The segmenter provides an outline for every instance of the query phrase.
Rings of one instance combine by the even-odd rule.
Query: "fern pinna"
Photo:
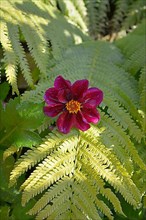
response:
[[[93,41],[87,33],[87,26],[93,23],[88,32],[98,34],[97,27],[102,33],[102,27],[92,22],[99,16],[96,12],[100,7],[102,20],[107,20],[106,15],[109,6],[108,1],[80,1],[80,8],[76,0],[66,1],[51,1],[47,4],[42,1],[24,1],[8,1],[2,4],[1,22],[2,30],[1,41],[4,52],[5,71],[7,79],[12,86],[14,92],[18,93],[17,74],[20,68],[29,86],[29,91],[25,91],[21,97],[10,101],[2,111],[2,132],[3,138],[0,143],[9,147],[4,154],[4,159],[16,152],[21,147],[30,147],[16,162],[10,176],[10,187],[18,183],[22,195],[22,205],[24,206],[33,200],[33,205],[28,213],[35,216],[36,220],[49,219],[71,219],[112,219],[116,216],[128,219],[123,203],[137,210],[145,204],[146,180],[146,169],[144,149],[145,139],[145,106],[144,102],[145,96],[145,67],[144,50],[140,49],[144,40],[139,40],[136,45],[137,39],[144,39],[143,27],[144,23],[140,24],[136,30],[114,43],[110,43],[103,41]],[[98,124],[91,124],[91,128],[84,132],[74,128],[67,134],[60,133],[56,126],[57,117],[53,118],[43,115],[44,101],[43,97],[47,89],[52,87],[55,79],[59,75],[73,82],[77,80],[87,79],[92,87],[98,87],[104,92],[104,98],[98,109],[100,113],[101,118]],[[22,39],[27,43],[27,48],[39,71],[38,83],[34,86],[34,81],[27,58],[27,53],[24,49]],[[136,64],[132,65],[133,61],[137,55],[134,50],[138,51],[143,59],[138,59]],[[71,16],[70,8],[80,15],[78,20]],[[118,16],[118,8],[122,1],[118,1],[115,15],[112,21]],[[93,8],[96,16],[92,18],[92,8]],[[25,177],[19,181],[20,175]],[[6,10],[9,5],[10,11]],[[7,116],[9,120],[5,123]],[[91,29],[95,26],[94,31]],[[132,42],[130,36],[132,34]]]

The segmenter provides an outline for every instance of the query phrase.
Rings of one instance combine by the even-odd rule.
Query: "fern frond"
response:
[[[29,212],[29,214],[33,215],[38,213],[41,210],[51,201],[58,195],[62,193],[61,192],[66,190],[66,188],[70,185],[69,180],[70,182],[70,178],[66,176],[67,177],[64,177],[60,180],[54,185],[49,188],[44,194],[37,202],[34,206]]]
[[[101,35],[106,35],[108,31],[108,19],[109,5],[109,1],[107,0],[103,0],[99,1],[97,16],[98,16],[98,33]]]
[[[143,132],[142,131],[132,119],[131,115],[122,107],[119,107],[118,103],[117,102],[113,102],[110,98],[106,99],[105,97],[105,102],[108,107],[107,112],[111,115],[114,120],[118,122],[122,126],[125,131],[128,129],[129,134],[137,140],[135,141],[141,142],[141,141],[144,136]],[[112,105],[109,104],[112,102]]]
[[[18,151],[18,147],[14,146],[10,146],[9,148],[5,150],[3,154],[3,158],[4,160],[11,155]]]
[[[22,185],[21,188],[23,191],[22,201],[23,205],[36,195],[45,192],[42,196],[30,211],[29,214],[37,214],[36,219],[51,218],[55,219],[58,216],[66,215],[66,213],[72,213],[76,208],[82,217],[83,215],[85,219],[89,217],[93,219],[101,219],[96,207],[105,215],[110,219],[114,219],[110,210],[107,204],[97,197],[100,193],[112,203],[115,210],[122,214],[123,214],[120,202],[114,192],[109,189],[105,188],[105,182],[107,182],[117,191],[121,193],[125,200],[136,208],[139,206],[140,200],[140,193],[126,170],[112,151],[102,144],[100,137],[103,133],[102,128],[99,134],[94,127],[86,132],[81,132],[79,142],[79,134],[72,132],[70,136],[67,137],[56,132],[49,137],[47,137],[45,143],[33,149],[28,151],[24,157],[19,159],[12,173],[11,180],[13,184],[15,178],[16,178],[29,168],[33,167],[37,164],[36,168]],[[59,206],[63,207],[63,213],[59,210]],[[72,201],[68,205],[66,204],[67,200]],[[34,160],[33,164],[29,161],[27,160]],[[25,170],[23,168],[25,164],[26,162]],[[57,137],[59,140],[54,141]],[[89,174],[91,178],[88,178]],[[49,139],[52,137],[53,140]],[[63,139],[60,140],[61,136]]]
[[[117,123],[106,115],[104,115],[102,122],[102,126],[110,128],[108,130],[110,133],[112,138],[114,132],[115,135],[116,133],[115,138],[120,143],[118,144],[122,145],[129,154],[133,159],[133,160],[140,168],[145,170],[146,168],[146,166],[142,160],[139,156],[138,153],[130,139],[122,129],[121,130]],[[102,113],[101,114],[102,116]]]
[[[114,15],[111,22],[112,23],[112,27],[113,31],[119,32],[117,31],[119,31],[122,24],[125,16],[128,9],[129,3],[125,0],[119,0],[115,1],[115,8],[116,6],[115,10]]]
[[[60,74],[65,73],[63,75],[70,78],[70,80],[74,81],[79,78],[89,78],[92,86],[97,86],[97,81],[99,86],[104,92],[105,99],[103,105],[108,106],[108,112],[116,121],[122,125],[123,129],[128,131],[133,138],[140,142],[143,137],[143,133],[141,130],[139,122],[141,121],[141,117],[137,110],[139,108],[139,104],[138,85],[135,79],[123,70],[115,65],[121,63],[121,55],[117,49],[113,45],[100,42],[97,43],[90,42],[79,45],[67,50],[64,54],[64,59],[61,59],[57,66],[50,70],[56,76]],[[42,98],[45,90],[51,86],[51,80],[56,77],[51,76],[53,77],[46,82],[40,82],[36,88],[36,89],[29,92],[24,93],[21,101],[38,102],[43,102]],[[136,124],[133,119],[136,119]]]
[[[54,199],[55,200],[53,206],[52,205],[48,205],[37,215],[36,220],[41,220],[48,217],[49,215],[49,218],[51,214],[52,215],[55,210],[59,207],[63,205],[63,203],[67,202],[69,199],[71,195],[71,193],[69,189],[64,192],[62,192],[62,193],[59,197]]]
[[[146,92],[146,67],[144,66],[141,71],[141,73],[139,81],[139,85],[140,99],[140,111],[142,119],[141,121],[142,127],[145,133],[146,133],[146,121],[145,123],[146,119],[146,104],[145,99],[146,101],[146,94],[145,96]]]
[[[99,2],[95,0],[91,1],[90,0],[86,0],[85,2],[87,9],[87,14],[89,22],[88,28],[89,30],[89,34],[90,32],[91,36],[96,37],[96,36],[98,32],[97,29],[98,31],[98,24],[97,20],[98,20],[97,14],[97,10]]]
[[[84,21],[85,22],[87,18],[86,15],[87,17],[87,10],[85,6],[84,0],[83,1],[73,0],[72,1],[76,8],[79,12],[81,16]]]
[[[57,147],[60,142],[61,144],[63,140],[67,138],[72,137],[74,134],[74,132],[69,134],[70,135],[65,136],[65,137],[60,134],[57,132],[55,132],[46,137],[46,138],[42,144],[40,146],[32,148],[32,149],[27,151],[18,162],[17,162],[15,167],[10,178],[10,186],[16,183],[16,181],[19,177],[20,176],[29,169],[40,161],[42,160],[54,150],[55,146]]]
[[[8,23],[7,25],[8,27],[8,31],[11,42],[14,50],[17,55],[17,58],[19,63],[25,79],[29,86],[32,87],[33,87],[33,81],[30,71],[27,59],[26,58],[24,50],[19,41],[19,33],[18,26],[11,24]]]
[[[81,205],[81,209],[83,210],[87,210],[85,211],[88,216],[91,216],[92,219],[100,219],[100,217],[97,212],[96,207],[98,199],[96,199],[96,194],[93,194],[90,188],[90,191],[87,190],[89,189],[87,183],[84,179],[84,177],[80,182],[80,180],[76,182],[77,178],[76,180],[76,171],[75,174],[75,181],[72,187],[74,192],[74,193],[73,197],[77,198],[78,201]],[[106,213],[108,213],[109,214],[107,210],[106,209]],[[99,207],[100,208],[101,208],[100,204]],[[94,203],[95,201],[95,205]],[[74,198],[73,199],[74,201]]]
[[[95,190],[95,185],[96,181],[98,183],[98,187],[96,189],[97,192],[95,193],[100,193],[106,198],[110,201],[113,206],[115,210],[116,211],[122,214],[123,214],[121,205],[119,200],[116,195],[112,192],[110,188],[105,187],[105,183],[98,173],[97,172],[93,174],[93,171],[91,166],[88,166],[88,172],[92,174],[91,175],[93,181],[91,181],[91,183],[93,187],[94,188],[91,190]],[[82,164],[82,171],[86,173],[86,165],[84,164]],[[81,180],[81,177],[76,175],[76,178],[78,178],[80,177]]]
[[[64,15],[66,15],[69,19],[70,20],[79,27],[80,27],[80,28],[83,32],[87,32],[87,27],[85,21],[86,9],[84,5],[84,2],[81,0],[80,2],[75,0],[67,1],[69,0],[58,0],[59,7],[60,7]]]
[[[116,45],[120,48],[126,58],[124,63],[123,61],[123,63],[122,67],[129,71],[131,74],[136,75],[136,74],[145,64],[145,49],[144,51],[145,45],[145,35],[144,31],[145,27],[145,18],[142,23],[138,25],[136,29],[128,35],[125,37],[116,41]]]
[[[124,66],[124,68],[130,72],[135,75],[140,69],[141,71],[141,67],[145,64],[146,61],[145,56],[145,44],[142,44],[140,48],[132,54],[131,55],[127,61],[126,59],[126,61],[123,66]]]
[[[146,5],[145,1],[141,0],[137,0],[139,1],[131,1],[132,4],[129,5],[128,12],[125,20],[124,21],[122,27],[123,25],[123,29],[128,29],[133,26],[139,24],[143,18],[145,18],[146,9]]]
[[[89,197],[90,205],[92,202],[90,201],[94,201],[94,205],[98,207],[102,212],[104,214],[110,219],[113,219],[112,214],[108,206],[102,201],[98,199],[97,194],[97,189],[92,182],[90,184],[90,180],[88,180],[86,176],[81,172],[77,170],[75,173],[75,179],[78,183],[78,187],[75,185],[76,188],[81,187],[79,191],[83,193],[80,193],[83,195],[84,193],[88,193],[88,196],[86,194],[86,198],[87,197]],[[92,210],[93,210],[93,207],[87,206]]]
[[[130,188],[126,189],[127,183],[124,181],[120,180],[116,174],[114,174],[110,168],[109,170],[107,163],[106,165],[102,164],[100,160],[97,160],[97,157],[91,156],[91,155],[87,150],[83,151],[85,155],[84,161],[86,164],[86,168],[91,166],[93,170],[93,172],[97,172],[96,171],[101,175],[104,180],[105,177],[105,180],[109,182],[113,187],[121,193],[126,201],[135,207],[137,207],[139,204],[140,194],[135,185],[130,183],[129,187]],[[92,162],[93,163],[89,162],[89,157]],[[136,193],[138,195],[135,197]],[[88,167],[87,165],[88,162]],[[123,177],[124,179],[124,174]],[[127,179],[128,181],[128,178]]]
[[[7,25],[3,22],[1,21],[0,25],[1,27],[1,32],[0,39],[2,46],[4,49],[4,59],[6,66],[6,76],[8,81],[12,87],[13,91],[12,93],[14,94],[16,92],[18,95],[19,93],[17,85],[17,58],[15,53],[14,53],[12,45],[10,40],[8,36],[8,29]]]
[[[22,33],[24,39],[27,44],[30,53],[40,71],[40,75],[39,78],[44,78],[48,75],[48,71],[50,66],[54,65],[53,58],[54,57],[56,58],[62,56],[63,50],[69,46],[74,44],[79,43],[88,38],[82,31],[73,25],[68,22],[58,11],[58,10],[51,6],[51,3],[48,8],[47,5],[41,1],[33,1],[25,3],[21,1],[14,0],[16,1],[9,0],[1,4],[1,15],[2,24],[3,28],[1,29],[3,33],[1,37],[2,39],[1,41],[4,51],[8,51],[8,48],[5,47],[9,45],[9,49],[11,53],[5,52],[6,68],[6,73],[9,83],[13,86],[14,92],[18,93],[17,82],[17,78],[16,71],[19,64],[23,74],[26,80],[30,86],[33,86],[33,82],[28,63],[22,46],[19,41],[20,41],[20,37],[18,31]],[[65,32],[62,32],[62,27],[64,27]],[[59,34],[56,34],[56,30],[57,30]],[[9,8],[9,13],[7,9],[7,8]],[[9,62],[11,57],[11,63]],[[7,27],[8,24],[9,30]]]
[[[54,154],[51,154],[51,156],[46,158],[42,163],[38,165],[38,167],[33,173],[24,183],[21,187],[21,189],[24,189],[25,191],[22,198],[23,203],[25,206],[25,203],[29,201],[29,199],[38,194],[49,187],[49,186],[55,182],[60,178],[61,178],[71,170],[73,169],[72,164],[75,158],[75,152],[69,153],[65,153],[60,156],[53,156],[58,153],[55,152]],[[62,169],[62,174],[60,177],[60,173]],[[27,190],[29,193],[29,195],[27,195]],[[30,190],[31,188],[31,192],[30,194]],[[65,167],[66,164],[66,169]],[[41,169],[41,174],[40,172]],[[64,173],[63,171],[64,169]]]

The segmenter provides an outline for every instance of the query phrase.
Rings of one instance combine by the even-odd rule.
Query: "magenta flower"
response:
[[[96,108],[102,101],[103,99],[103,92],[99,89],[94,87],[90,88],[88,88],[89,84],[88,80],[84,79],[82,80],[78,80],[72,84],[69,80],[65,80],[62,76],[58,76],[55,80],[54,85],[54,87],[47,89],[44,96],[45,101],[47,105],[43,109],[45,114],[50,117],[54,117],[58,115],[59,115],[58,119],[57,120],[57,126],[60,132],[65,133],[69,133],[72,127],[75,127],[83,131],[87,131],[90,127],[89,123],[96,123],[99,121],[100,117],[99,113]]]

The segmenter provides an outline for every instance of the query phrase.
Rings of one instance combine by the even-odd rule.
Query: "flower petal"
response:
[[[58,96],[58,90],[53,87],[51,88],[50,88],[47,90],[46,91],[44,97],[45,102],[49,105],[53,105],[58,103],[58,99],[57,94]]]
[[[69,133],[74,124],[74,114],[70,114],[68,111],[64,111],[59,117],[57,121],[57,126],[60,132],[65,133],[65,134]]]
[[[65,103],[71,100],[72,99],[72,95],[70,90],[68,89],[63,89],[59,90],[58,94],[58,98],[59,102],[64,103]]]
[[[88,80],[84,79],[82,80],[77,80],[77,81],[73,83],[72,88],[73,98],[76,100],[78,100],[82,98],[84,93],[87,91],[89,83]]]
[[[54,83],[54,87],[57,89],[69,89],[71,86],[71,82],[69,80],[65,80],[62,76],[59,75],[55,80]]]
[[[43,110],[46,115],[50,117],[55,117],[56,116],[63,110],[64,106],[63,104],[57,104],[53,106],[44,106]]]
[[[88,123],[92,123],[96,124],[100,119],[100,117],[99,113],[96,108],[90,108],[92,109],[87,108],[83,108],[82,110],[82,114],[84,118],[85,118]]]
[[[85,94],[84,97],[84,104],[86,107],[87,108],[93,108],[100,104],[102,102],[103,98],[103,93],[100,89],[92,87],[93,88],[89,88]]]
[[[87,122],[83,117],[82,113],[80,111],[76,114],[75,127],[76,127],[81,130],[84,131],[88,130],[90,127],[90,126]]]

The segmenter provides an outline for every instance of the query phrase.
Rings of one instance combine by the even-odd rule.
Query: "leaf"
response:
[[[10,207],[6,205],[4,206],[0,206],[0,219],[9,220],[10,220],[9,217]]]
[[[19,192],[13,188],[9,188],[9,179],[10,173],[14,165],[14,158],[11,156],[4,161],[3,158],[3,151],[0,150],[0,201],[2,202],[6,202],[10,203],[14,202],[17,198],[17,197],[19,194]]]
[[[10,87],[8,83],[7,82],[3,82],[5,83],[0,84],[0,100],[4,101],[6,97],[7,96],[10,89]]]
[[[13,205],[12,216],[11,215],[12,220],[20,220],[20,216],[21,216],[21,220],[33,220],[34,218],[27,214],[28,210],[31,208],[34,203],[34,201],[30,201],[32,202],[30,203],[24,208],[24,207],[22,208],[21,204],[21,200],[18,201],[20,202],[18,202]]]
[[[8,104],[6,106],[5,110],[2,111],[2,123],[4,127],[4,132],[2,129],[1,135],[1,139],[0,143],[4,145],[14,145],[18,147],[25,146],[30,147],[35,144],[40,143],[41,139],[39,135],[35,131],[41,124],[44,117],[42,109],[42,105],[38,105],[33,107],[32,105],[27,106],[29,105],[24,105],[19,108],[19,98],[15,98],[14,100],[10,100]]]

